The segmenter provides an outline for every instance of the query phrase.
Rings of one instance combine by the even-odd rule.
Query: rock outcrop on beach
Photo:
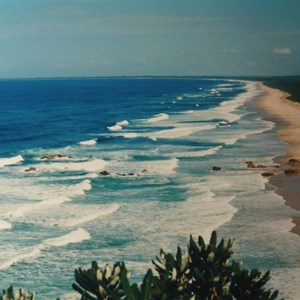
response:
[[[287,164],[293,166],[295,166],[300,165],[300,160],[298,159],[291,158],[291,160],[290,158]]]
[[[300,169],[288,169],[284,171],[285,175],[290,176],[296,175],[300,175]]]
[[[275,173],[273,172],[264,172],[260,174],[264,177],[270,177],[275,176]]]
[[[257,164],[252,161],[246,161],[247,168],[278,168],[281,166],[277,165],[269,165]]]
[[[300,159],[290,158],[287,163],[280,166],[281,165],[269,165],[257,164],[252,161],[247,161],[245,162],[248,169],[264,169],[268,168],[269,169],[274,169],[272,170],[264,172],[260,174],[264,177],[270,177],[274,176],[278,173],[283,173],[287,176],[300,175]],[[289,168],[292,167],[294,168]]]

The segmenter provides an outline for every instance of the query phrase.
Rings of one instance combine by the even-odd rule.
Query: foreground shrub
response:
[[[270,272],[262,273],[255,269],[249,271],[242,268],[241,264],[234,261],[229,261],[233,253],[233,246],[234,242],[231,240],[225,241],[222,239],[218,244],[216,232],[213,231],[209,244],[206,244],[200,235],[197,242],[191,237],[190,238],[187,250],[183,252],[179,246],[175,256],[160,249],[160,254],[153,262],[157,275],[154,275],[151,269],[148,270],[141,284],[130,284],[127,268],[123,262],[118,262],[112,266],[107,264],[102,270],[94,261],[90,269],[84,270],[80,268],[75,270],[75,282],[72,287],[81,294],[81,300],[119,300],[123,299],[134,300],[185,300],[189,299],[198,300],[273,300],[278,298],[278,291],[273,291],[264,287],[270,278]]]
[[[20,289],[16,292],[14,294],[13,288],[11,285],[7,290],[3,290],[2,296],[1,294],[0,296],[0,300],[35,300],[35,293],[30,291],[26,291],[22,289]]]

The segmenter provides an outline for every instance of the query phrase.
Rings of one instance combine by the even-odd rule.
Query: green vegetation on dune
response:
[[[186,252],[179,247],[175,255],[161,250],[159,255],[153,262],[155,273],[150,268],[146,273],[141,284],[137,283],[130,284],[128,271],[124,262],[118,262],[111,266],[107,264],[102,270],[95,261],[89,270],[85,270],[80,268],[75,270],[75,282],[72,287],[79,293],[80,300],[180,300],[273,300],[278,299],[278,291],[274,291],[265,287],[270,278],[270,271],[263,273],[255,269],[249,270],[243,268],[241,263],[229,260],[233,253],[234,240],[226,240],[222,239],[218,244],[216,232],[213,232],[207,245],[200,235],[196,242],[191,236]],[[20,290],[15,295],[11,287],[7,291],[3,291],[3,295],[0,300],[14,300],[18,299],[31,300],[35,299],[34,293]]]
[[[263,79],[264,84],[272,88],[280,89],[281,90],[286,92],[291,95],[287,98],[289,99],[296,102],[300,102],[300,76],[289,76],[285,77],[276,77]]]

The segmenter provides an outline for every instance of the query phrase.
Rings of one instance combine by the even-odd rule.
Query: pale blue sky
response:
[[[146,75],[300,75],[300,0],[80,0],[0,0],[0,78],[31,77],[100,76]]]

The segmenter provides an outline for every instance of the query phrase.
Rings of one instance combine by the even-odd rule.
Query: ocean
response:
[[[292,227],[291,218],[300,214],[284,205],[284,201],[257,169],[247,169],[245,161],[273,165],[275,158],[285,153],[287,146],[276,135],[273,123],[263,119],[262,113],[255,104],[255,100],[261,93],[256,82],[223,79],[195,78],[86,78],[78,79],[0,80],[0,86],[0,234],[0,288],[6,288],[11,285],[36,291],[38,299],[80,299],[72,290],[75,267],[89,268],[91,261],[96,260],[101,266],[123,260],[131,272],[131,282],[140,280],[161,248],[174,253],[178,245],[185,249],[190,234],[208,239],[212,230],[217,230],[219,238],[235,238],[237,243],[234,259],[243,261],[245,267],[271,271],[271,286],[280,290],[285,299],[296,299],[300,294],[299,274],[300,270],[299,237],[289,232]]]

